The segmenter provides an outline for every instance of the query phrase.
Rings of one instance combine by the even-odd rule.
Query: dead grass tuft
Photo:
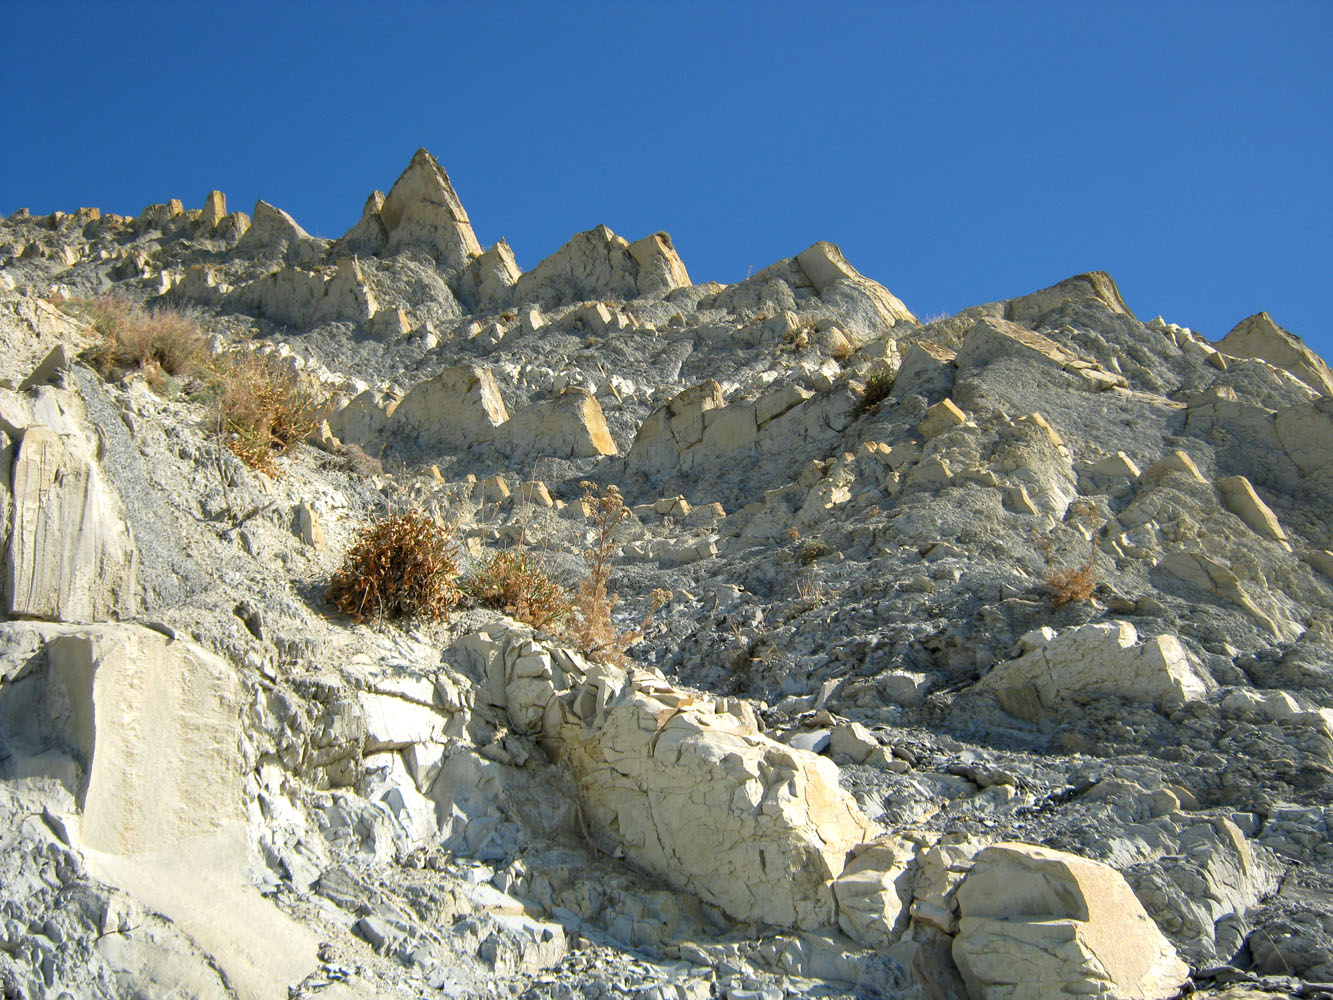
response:
[[[324,600],[359,622],[369,618],[391,619],[405,616],[446,617],[461,595],[457,583],[456,550],[447,532],[426,514],[416,510],[391,516],[365,528],[327,588]]]
[[[150,387],[160,393],[167,391],[173,379],[186,379],[203,373],[208,365],[205,335],[197,320],[188,314],[171,308],[146,309],[119,296],[108,294],[95,299],[71,299],[66,304],[67,309],[88,321],[98,341],[84,352],[85,359],[104,378],[118,378],[134,370],[142,371]]]

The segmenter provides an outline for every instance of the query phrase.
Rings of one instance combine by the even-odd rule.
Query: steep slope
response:
[[[1101,271],[926,323],[828,243],[816,243],[734,285],[696,284],[665,232],[630,241],[599,225],[525,272],[506,243],[482,250],[448,176],[424,149],[341,240],[319,240],[274,205],[232,214],[216,191],[195,211],[174,200],[127,219],[90,210],[0,222],[0,436],[6,621],[0,624],[0,810],[6,825],[0,979],[12,995],[405,996],[866,996],[1171,996],[1184,981],[1310,996],[1333,975],[1333,407],[1324,363],[1262,313],[1215,344],[1162,319],[1141,323]],[[322,591],[364,522],[416,507],[453,530],[466,568],[505,548],[526,550],[572,587],[592,537],[583,483],[619,486],[630,512],[615,534],[616,625],[643,631],[624,664],[602,662],[490,611],[466,608],[447,622],[353,624],[323,603]],[[155,307],[194,310],[223,362],[232,348],[268,355],[329,397],[324,425],[265,476],[227,450],[211,397],[187,379],[153,392],[143,372],[105,380],[77,359],[97,338],[74,301],[110,293]],[[247,934],[283,943],[267,955]],[[218,899],[239,919],[213,920]]]

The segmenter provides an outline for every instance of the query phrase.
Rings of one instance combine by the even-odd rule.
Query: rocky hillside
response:
[[[175,199],[128,218],[88,209],[0,221],[0,600],[0,995],[6,998],[229,997],[832,998],[1333,997],[1333,373],[1296,337],[1260,312],[1215,344],[1160,318],[1142,323],[1100,271],[928,322],[822,242],[731,285],[695,284],[665,232],[628,240],[599,225],[524,272],[504,241],[484,251],[444,170],[422,150],[341,240],[314,238],[277,206],[231,213],[219,191],[191,210]],[[415,542],[448,532],[462,592],[447,616],[388,617],[382,596],[335,604],[328,586],[370,527],[412,512]],[[487,600],[478,582],[503,552],[534,571],[560,615],[538,620],[531,597]],[[150,335],[204,356],[191,365],[148,343]],[[600,553],[618,600],[594,587]]]

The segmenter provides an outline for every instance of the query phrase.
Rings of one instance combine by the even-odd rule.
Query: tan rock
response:
[[[380,442],[387,429],[389,419],[401,401],[399,397],[381,390],[368,389],[358,394],[344,407],[333,412],[327,420],[331,432],[344,442],[352,443],[365,448]]]
[[[1177,449],[1170,452],[1152,464],[1140,476],[1141,482],[1152,483],[1172,474],[1182,475],[1200,484],[1206,484],[1207,480],[1187,452]]]
[[[704,413],[722,407],[721,385],[713,380],[707,380],[680,393],[663,406],[651,413],[641,426],[626,457],[627,462],[634,468],[651,473],[667,473],[676,469],[681,452],[697,444],[702,440],[704,431]]]
[[[485,312],[497,309],[509,304],[513,296],[513,288],[521,273],[512,250],[507,242],[502,239],[468,263],[459,281],[459,295],[474,311]]]
[[[1020,843],[1000,843],[981,851],[956,893],[961,915],[952,954],[974,1000],[1045,1000],[1051,996],[1080,995],[1137,1000],[1161,1000],[1174,995],[1188,975],[1188,968],[1146,913],[1121,875],[1113,869],[1066,853]]]
[[[836,767],[825,758],[774,742],[710,701],[673,687],[660,673],[595,665],[561,647],[535,641],[530,630],[516,626],[498,626],[462,639],[452,650],[471,659],[474,675],[487,677],[487,698],[504,708],[516,730],[537,736],[575,779],[592,831],[618,845],[634,863],[717,905],[734,918],[805,928],[830,926],[836,917],[833,880],[843,873],[848,851],[874,829],[838,785]]]
[[[1100,460],[1093,465],[1093,472],[1103,477],[1120,477],[1136,479],[1141,475],[1141,471],[1131,458],[1122,451],[1118,451],[1114,454]]]
[[[408,247],[421,247],[431,252],[442,270],[460,270],[482,252],[464,208],[447,175],[432,155],[424,149],[418,149],[408,166],[394,184],[377,213],[386,233],[384,252],[389,253]]]
[[[385,196],[381,191],[375,190],[368,196],[360,220],[332,247],[332,254],[335,258],[348,254],[376,255],[383,250],[388,238],[388,234],[380,214],[384,206]]]
[[[954,361],[960,371],[983,367],[1001,358],[1017,358],[1059,368],[1082,378],[1091,390],[1100,391],[1127,386],[1127,380],[1121,375],[1105,371],[1094,361],[1080,357],[1049,338],[1017,323],[987,316],[978,319],[968,331]]]
[[[870,947],[885,951],[906,928],[911,903],[915,845],[903,838],[890,837],[857,847],[850,862],[832,885],[838,907],[838,925],[848,936]]]
[[[216,227],[227,215],[226,200],[225,195],[220,191],[213,189],[205,199],[200,220],[200,224],[210,230]]]
[[[1105,272],[1097,271],[1074,276],[1051,287],[1005,302],[1004,319],[1031,326],[1037,325],[1046,314],[1070,301],[1089,300],[1099,302],[1117,314],[1132,316],[1111,276]]]
[[[976,686],[978,690],[995,692],[1006,712],[1036,722],[1064,706],[1108,694],[1150,704],[1167,713],[1208,693],[1208,683],[1176,636],[1164,635],[1139,643],[1135,627],[1127,621],[1094,622],[1059,632],[1046,627],[1027,634],[1022,641],[1024,652],[1019,657],[997,664]]]
[[[592,394],[582,389],[569,389],[553,399],[533,404],[517,412],[499,434],[499,439],[509,453],[536,456],[572,457],[576,458],[618,454],[600,405]]]
[[[293,518],[293,530],[296,535],[303,543],[312,547],[319,551],[324,551],[327,547],[327,541],[325,532],[321,522],[315,510],[307,503],[302,503],[297,505]]]
[[[838,289],[851,290],[864,297],[884,327],[890,327],[901,323],[916,324],[916,318],[905,305],[883,286],[864,276],[849,263],[835,244],[821,240],[796,256],[795,261],[821,298]]]
[[[288,213],[260,199],[256,204],[251,223],[237,245],[237,252],[256,256],[279,257],[294,263],[310,262],[305,259],[312,255],[314,240]]]
[[[658,232],[628,245],[628,250],[638,266],[637,287],[641,296],[690,286],[691,282],[687,271],[673,245],[668,233]]]
[[[1281,544],[1290,551],[1289,540],[1273,512],[1258,496],[1249,480],[1243,476],[1238,475],[1219,479],[1216,485],[1226,508],[1247,524],[1255,533]]]
[[[138,605],[137,580],[138,553],[117,496],[102,476],[89,445],[76,436],[59,434],[47,427],[34,424],[22,432],[10,484],[13,500],[12,528],[5,558],[4,592],[6,613],[64,621],[96,621],[132,613]]]
[[[918,425],[919,431],[928,441],[946,431],[962,425],[966,422],[966,415],[951,399],[947,398],[927,408],[925,417]]]
[[[1277,325],[1266,312],[1260,312],[1240,322],[1216,345],[1220,351],[1233,357],[1259,358],[1289,372],[1319,394],[1325,396],[1333,395],[1333,373],[1325,362],[1293,334]]]
[[[421,447],[465,447],[471,443],[494,440],[500,426],[508,420],[508,414],[494,377],[488,368],[470,365],[445,368],[440,374],[419,384],[410,391],[388,419],[388,434],[415,439]]]
[[[639,295],[637,278],[639,266],[630,251],[628,242],[603,225],[575,235],[567,243],[519,278],[515,286],[514,301],[523,303],[534,302],[547,309],[572,302],[633,299]]]

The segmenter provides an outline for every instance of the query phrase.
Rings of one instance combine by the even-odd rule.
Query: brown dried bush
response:
[[[563,587],[549,574],[534,555],[528,552],[510,550],[498,552],[488,557],[466,583],[466,591],[478,604],[498,610],[541,631],[557,634],[561,633],[571,614],[570,598]]]
[[[1052,590],[1051,602],[1053,607],[1057,609],[1072,601],[1085,601],[1091,598],[1099,581],[1093,559],[1090,555],[1089,561],[1070,569],[1054,571],[1047,576],[1046,583]]]
[[[1052,589],[1051,601],[1053,608],[1058,609],[1074,601],[1085,601],[1091,598],[1100,580],[1096,567],[1097,539],[1102,520],[1095,507],[1081,503],[1077,506],[1071,504],[1070,515],[1071,519],[1085,526],[1089,532],[1089,548],[1086,560],[1078,566],[1061,570],[1053,570],[1046,576],[1046,583]],[[1044,543],[1038,543],[1037,547],[1050,561],[1051,543],[1047,538]]]
[[[280,473],[274,461],[318,428],[323,410],[323,400],[309,382],[271,358],[242,349],[236,349],[219,356],[212,364],[216,385],[217,424],[227,446],[249,466],[272,475]]]
[[[105,378],[119,377],[130,371],[141,370],[153,391],[164,392],[172,379],[186,379],[204,372],[207,361],[204,332],[195,318],[178,310],[160,307],[148,310],[119,296],[108,294],[95,299],[70,299],[65,305],[71,312],[87,319],[98,341],[84,352],[85,360]]]
[[[447,532],[426,514],[415,510],[393,515],[380,522],[366,527],[326,589],[325,600],[358,621],[373,618],[391,619],[406,616],[445,618],[461,596],[457,583],[456,550]]]

